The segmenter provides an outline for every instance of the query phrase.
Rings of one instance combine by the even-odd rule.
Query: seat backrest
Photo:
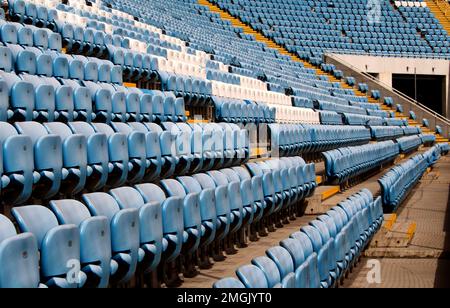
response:
[[[244,265],[236,270],[236,274],[240,280],[245,286],[247,288],[259,288],[264,289],[268,288],[268,285],[264,272],[254,265]]]
[[[161,183],[162,186],[168,194],[169,196],[174,197],[180,197],[182,198],[186,196],[186,192],[181,183],[177,181],[172,179],[167,179],[169,180],[162,180]]]
[[[293,273],[294,271],[294,263],[290,254],[286,249],[280,246],[270,247],[266,252],[267,256],[273,260],[276,264],[280,273],[282,279],[284,279],[289,273]]]
[[[294,263],[294,268],[296,268],[300,266],[305,260],[305,256],[303,251],[303,247],[302,243],[298,240],[292,238],[288,238],[280,242],[280,246],[287,250],[289,252]]]
[[[143,196],[135,189],[131,187],[120,187],[122,188],[118,188],[110,190],[109,193],[110,194],[115,198],[121,209],[126,209],[131,208],[140,209],[145,203]]]
[[[327,226],[324,222],[321,221],[316,219],[310,222],[310,225],[316,228],[319,232],[322,239],[322,242],[325,243],[330,239],[330,233]]]
[[[39,260],[37,242],[35,236],[30,233],[25,233],[17,235],[13,223],[6,217],[0,214],[0,264],[3,264],[0,268],[0,288],[34,288],[39,286]]]
[[[291,238],[298,240],[301,244],[303,248],[304,257],[307,258],[314,252],[314,248],[310,239],[305,233],[299,231],[290,235]]]
[[[167,198],[166,195],[162,189],[158,186],[156,184],[148,183],[149,184],[144,184],[136,185],[135,187],[137,190],[141,195],[146,203],[156,201],[162,204]]]
[[[56,215],[61,225],[72,224],[78,226],[80,232],[81,254],[81,263],[99,263],[103,271],[101,275],[102,280],[98,286],[106,287],[108,283],[110,271],[111,253],[111,239],[110,224],[107,218],[103,216],[92,217],[86,206],[80,202],[75,200],[55,200],[50,202],[50,206],[52,210]]]
[[[253,259],[252,264],[256,266],[261,270],[263,271],[267,280],[268,286],[270,288],[274,288],[275,286],[280,284],[281,280],[280,272],[279,271],[277,266],[274,261],[269,258],[265,256],[261,256]]]
[[[110,195],[106,193],[98,192],[100,193],[95,193],[85,194],[82,196],[83,200],[90,212],[92,216],[103,216],[107,217],[110,222],[116,213],[120,211],[120,208],[116,200]]]
[[[22,232],[29,232],[35,235],[41,253],[40,258],[41,262],[41,272],[44,277],[60,276],[67,274],[68,270],[67,265],[70,260],[80,260],[80,237],[78,227],[73,225],[58,226],[58,221],[54,214],[46,207],[35,205],[28,206],[16,207],[12,209],[12,214],[18,223],[19,227]]]

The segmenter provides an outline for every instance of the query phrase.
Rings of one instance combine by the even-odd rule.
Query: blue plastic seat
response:
[[[127,124],[134,130],[145,134],[145,142],[146,156],[147,162],[146,171],[144,177],[144,181],[151,182],[155,180],[160,177],[161,172],[164,161],[161,155],[161,150],[159,134],[158,132],[150,131],[143,123],[132,122]]]
[[[35,122],[18,122],[14,125],[20,134],[31,138],[33,146],[35,171],[39,173],[39,177],[35,183],[36,187],[32,193],[39,198],[48,199],[54,196],[58,193],[61,185],[63,166],[62,142],[60,137],[56,135],[51,135],[42,124]]]
[[[193,254],[199,247],[201,238],[205,235],[205,229],[202,225],[202,221],[200,212],[199,197],[198,193],[187,193],[181,183],[172,179],[161,181],[161,184],[169,197],[182,198],[183,202],[184,229],[188,236],[188,237],[183,246],[183,249],[186,254]]]
[[[138,209],[130,208],[121,210],[116,200],[111,195],[104,193],[83,194],[83,200],[90,212],[92,216],[105,216],[109,221],[111,233],[111,242],[112,258],[118,263],[118,269],[116,273],[110,277],[110,281],[119,284],[128,282],[134,276],[137,269],[138,262],[144,261],[145,252],[140,247],[139,233],[140,229],[139,214]]]
[[[2,154],[0,158],[1,191],[2,199],[11,204],[20,204],[25,202],[31,196],[34,182],[39,179],[39,175],[35,172],[33,152],[33,142],[29,136],[19,135],[16,129],[11,125],[5,122],[0,122],[0,143],[2,146]]]
[[[236,274],[240,280],[245,286],[247,288],[252,288],[267,289],[268,285],[265,274],[264,273],[261,269],[254,265],[245,265],[236,270]]]
[[[268,288],[280,288],[282,287],[281,282],[281,277],[276,263],[271,259],[265,256],[261,256],[263,257],[257,257],[252,260],[252,264],[256,266],[264,273],[268,286]]]
[[[130,187],[124,187],[111,190],[110,193],[116,200],[121,209],[137,209],[139,213],[140,241],[140,248],[146,253],[142,265],[144,272],[153,272],[161,261],[161,256],[165,245],[163,242],[163,217],[161,203],[157,201],[149,200],[145,200],[138,190]]]
[[[87,141],[87,163],[88,167],[87,174],[86,188],[95,191],[102,188],[106,185],[110,173],[113,169],[110,166],[108,147],[108,139],[106,135],[102,133],[96,133],[94,129],[90,124],[83,122],[75,122],[67,124],[74,134],[79,134],[84,135]]]
[[[59,225],[56,217],[49,209],[42,206],[31,205],[29,206],[16,207],[12,209],[12,213],[18,224],[21,232],[30,232],[36,237],[40,255],[40,270],[42,282],[49,287],[62,288],[71,288],[82,287],[86,282],[87,276],[81,268],[80,259],[80,234],[77,225]]]
[[[21,80],[18,76],[13,73],[9,73],[0,71],[0,81],[5,81],[9,95],[9,106],[10,112],[8,112],[8,116],[9,120],[14,121],[29,121],[33,120],[33,111],[35,103],[34,89],[32,84]]]
[[[44,125],[49,134],[56,135],[60,137],[62,144],[63,166],[60,193],[61,192],[67,195],[74,195],[79,193],[85,188],[88,175],[88,159],[87,140],[85,136],[81,134],[73,134],[70,128],[62,123],[55,122],[51,123],[45,123]]]
[[[209,171],[207,174],[213,179],[217,187],[223,186],[227,188],[230,203],[231,217],[232,223],[230,227],[230,232],[232,233],[236,232],[243,227],[244,218],[248,222],[253,214],[251,211],[247,217],[244,217],[244,211],[243,207],[241,194],[240,190],[240,186],[238,182],[229,182],[227,176],[223,173],[219,171]]]
[[[39,257],[36,237],[31,233],[27,233],[17,234],[13,223],[6,217],[0,214],[0,261],[3,265],[0,270],[0,288],[29,288],[46,287],[40,283],[39,268]]]
[[[118,265],[116,261],[111,258],[111,235],[109,221],[105,216],[98,216],[92,217],[88,209],[81,203],[75,200],[59,200],[50,202],[50,207],[55,214],[61,226],[62,225],[76,225],[80,233],[80,261],[82,265],[82,271],[86,274],[88,278],[84,287],[93,287],[106,288],[109,283],[109,277],[117,271]]]
[[[96,123],[91,125],[97,133],[101,133],[107,135],[107,141],[109,157],[109,163],[112,168],[109,168],[108,185],[112,187],[118,187],[123,185],[127,181],[130,170],[132,171],[133,166],[130,162],[129,149],[126,135],[122,133],[116,133],[109,125],[102,123]]]
[[[203,189],[200,184],[195,178],[187,176],[177,177],[177,179],[183,186],[187,194],[197,194],[200,207],[200,211],[202,223],[202,229],[204,229],[204,235],[201,239],[201,245],[206,246],[212,243],[216,237],[217,221],[217,215],[215,206],[210,206],[215,203],[215,190],[211,188]]]
[[[128,183],[137,183],[142,182],[146,173],[147,166],[151,165],[147,160],[146,138],[144,133],[135,130],[127,124],[123,123],[111,123],[111,127],[118,133],[122,133],[126,135],[128,142],[129,161],[133,167],[129,170],[128,177]]]
[[[179,160],[175,153],[176,153],[176,136],[170,132],[165,131],[158,125],[154,123],[143,123],[148,130],[148,131],[157,135],[159,139],[160,150],[161,156],[161,169],[160,178],[166,178],[170,177],[174,174],[176,166]]]
[[[214,180],[208,175],[204,173],[194,174],[193,177],[201,186],[202,190],[213,189],[215,193],[215,205],[217,218],[216,223],[216,239],[215,243],[216,253],[219,254],[221,250],[221,246],[220,241],[225,239],[230,233],[231,227],[233,220],[231,213],[230,198],[228,191],[228,185],[217,186]]]

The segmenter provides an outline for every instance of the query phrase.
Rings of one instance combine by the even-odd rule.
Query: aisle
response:
[[[450,225],[450,157],[442,157],[432,172],[425,176],[419,184],[413,191],[402,207],[398,210],[398,221],[411,220],[417,223],[416,234],[407,248],[385,249],[384,253],[389,254],[389,258],[377,258],[381,263],[381,284],[368,284],[366,277],[369,270],[365,265],[370,258],[365,258],[354,272],[345,282],[344,287],[361,288],[384,287],[390,288],[397,287],[450,287],[450,238],[448,232]],[[368,250],[369,255],[383,255],[382,248]]]

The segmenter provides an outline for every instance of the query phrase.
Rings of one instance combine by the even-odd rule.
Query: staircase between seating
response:
[[[450,4],[445,0],[427,0],[426,2],[428,7],[430,10],[435,16],[439,21],[448,34],[450,34]]]

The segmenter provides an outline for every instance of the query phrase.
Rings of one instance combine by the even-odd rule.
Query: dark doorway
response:
[[[417,96],[417,101],[437,112],[442,116],[445,104],[445,76],[425,75],[417,75],[416,83],[415,80],[415,76],[408,74],[393,74],[393,78],[392,82],[394,88],[404,93],[413,99]],[[415,90],[415,83],[418,87]]]

